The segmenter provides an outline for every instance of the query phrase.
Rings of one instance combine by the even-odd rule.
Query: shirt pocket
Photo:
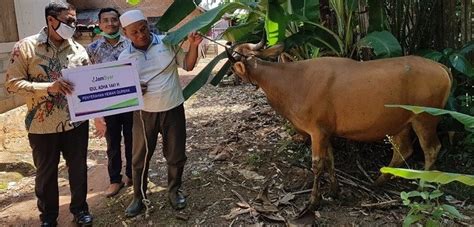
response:
[[[167,67],[170,67],[175,64],[176,61],[175,61],[174,57],[175,53],[169,48],[165,46],[158,48],[156,55],[157,54],[156,58],[155,59],[156,64],[158,64],[160,69],[162,69],[162,70]]]
[[[72,53],[73,54],[68,54],[66,57],[67,61],[65,66],[67,67],[65,68],[74,68],[80,66],[84,66],[89,64],[89,60],[88,57],[87,57],[82,54]]]

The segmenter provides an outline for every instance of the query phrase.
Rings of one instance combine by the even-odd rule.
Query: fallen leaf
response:
[[[239,215],[247,213],[250,213],[252,210],[252,208],[243,209],[239,208],[233,208],[229,214],[221,216],[222,217],[226,219],[227,220],[231,220],[238,216]]]
[[[214,159],[214,161],[224,161],[230,158],[231,158],[232,155],[226,150],[223,151],[215,156]]]
[[[265,179],[265,177],[258,174],[256,172],[244,169],[240,169],[242,170],[238,170],[239,173],[247,179],[257,180],[261,180]]]
[[[178,213],[175,215],[176,219],[185,221],[189,220],[189,215],[182,213]]]
[[[289,194],[284,195],[282,198],[277,201],[277,205],[282,204],[288,205],[292,204],[289,202],[295,198],[295,195],[291,193],[287,193]]]
[[[241,208],[245,208],[243,209],[248,208],[251,206],[247,203],[239,202],[238,203],[237,201],[236,205]]]
[[[287,220],[279,214],[261,214],[262,216],[263,217],[271,221],[284,222]]]
[[[274,213],[279,211],[279,210],[275,205],[271,204],[265,204],[259,205],[261,204],[256,204],[252,207],[256,208],[254,209],[260,213]]]

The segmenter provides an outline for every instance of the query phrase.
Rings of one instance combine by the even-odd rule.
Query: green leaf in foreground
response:
[[[170,44],[176,45],[187,36],[190,32],[195,31],[199,31],[203,34],[207,32],[215,22],[221,19],[222,15],[226,13],[231,13],[237,9],[249,9],[249,7],[243,4],[235,2],[225,4],[212,9],[198,16],[175,31],[169,33],[163,40],[165,43]]]
[[[232,65],[232,64],[229,59],[217,73],[214,77],[210,83],[211,84],[216,87],[223,78],[229,70],[229,69]]]
[[[193,12],[196,8],[196,4],[197,5],[202,1],[200,0],[175,0],[168,8],[165,12],[161,17],[157,24],[157,28],[161,31],[167,31],[175,26],[187,16]]]
[[[209,77],[212,71],[219,61],[227,57],[227,53],[226,52],[222,52],[222,53],[218,55],[206,65],[202,71],[198,73],[198,75],[184,88],[183,93],[184,99],[186,100],[190,97],[196,92],[203,86],[207,83]]]
[[[446,114],[448,114],[463,124],[468,131],[474,131],[474,117],[472,116],[453,111],[449,111],[447,110],[428,107],[413,106],[407,105],[384,105],[387,107],[396,107],[405,109],[414,112],[415,114],[419,114],[425,112],[436,116]]]
[[[451,182],[456,181],[463,183],[470,186],[474,186],[474,176],[472,175],[461,174],[453,173],[449,173],[437,171],[426,171],[406,169],[399,168],[383,167],[380,171],[386,174],[390,174],[407,179],[419,179],[424,181],[440,183],[441,184],[446,184]]]

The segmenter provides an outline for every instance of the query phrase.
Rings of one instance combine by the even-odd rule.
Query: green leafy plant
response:
[[[441,222],[444,217],[449,218],[454,218],[463,219],[464,217],[455,207],[447,204],[443,204],[440,200],[444,194],[440,189],[440,186],[454,181],[458,181],[470,186],[474,186],[474,176],[470,175],[452,173],[448,173],[437,171],[422,171],[407,169],[384,167],[381,169],[381,173],[390,174],[407,179],[417,179],[418,181],[419,188],[420,189],[408,192],[403,191],[400,195],[404,205],[409,207],[410,209],[403,222],[403,226],[409,226],[413,224],[418,223],[428,226],[440,226]],[[436,185],[428,183],[426,182],[434,182]]]
[[[411,226],[412,224],[419,223],[423,224],[426,226],[440,226],[442,221],[443,217],[456,218],[462,219],[463,215],[453,206],[445,204],[440,203],[439,199],[445,194],[439,189],[439,185],[437,186],[420,181],[419,186],[420,189],[418,190],[407,192],[401,192],[400,196],[402,200],[404,205],[409,207],[410,209],[403,222],[403,226]]]
[[[256,153],[251,153],[247,158],[247,160],[246,160],[248,164],[256,167],[261,165],[263,162],[263,160],[260,154]]]
[[[474,49],[474,41],[467,43],[459,49],[447,48],[441,51],[429,50],[420,51],[420,55],[424,57],[441,63],[452,69],[453,79],[453,86],[451,96],[448,101],[448,109],[467,114],[474,115],[474,109],[473,105],[474,97],[472,96],[474,93],[474,69],[469,60],[468,61],[468,56]]]

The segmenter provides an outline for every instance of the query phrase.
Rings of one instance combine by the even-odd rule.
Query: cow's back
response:
[[[326,65],[331,68],[332,73],[326,74],[327,88],[327,103],[323,105],[329,109],[325,124],[333,128],[327,128],[337,135],[356,140],[368,141],[382,138],[386,135],[392,135],[398,133],[414,116],[411,112],[397,108],[386,108],[385,104],[396,104],[424,106],[443,108],[446,102],[451,85],[450,75],[443,66],[435,62],[420,57],[409,56],[396,58],[361,62],[349,60],[343,60],[329,61]]]

